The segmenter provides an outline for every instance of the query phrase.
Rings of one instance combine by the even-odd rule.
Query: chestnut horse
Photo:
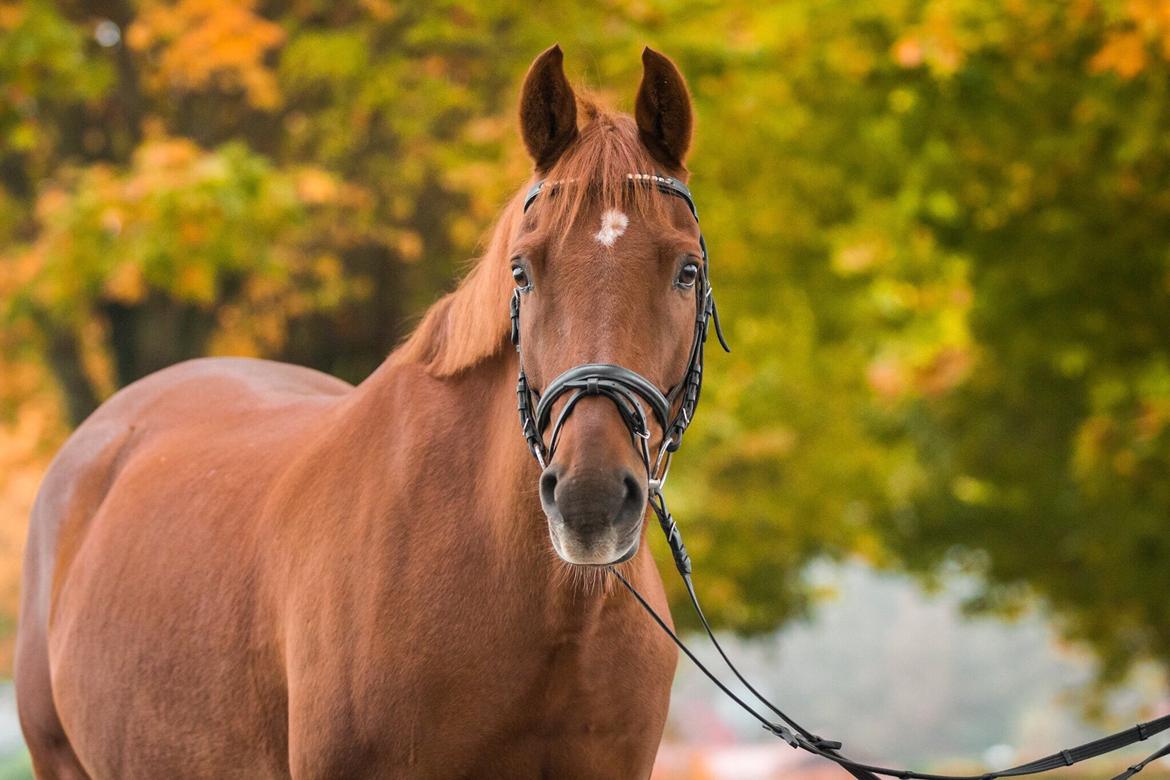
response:
[[[642,538],[648,486],[643,465],[614,403],[599,396],[580,400],[542,477],[516,421],[517,354],[509,342],[509,301],[517,284],[531,288],[524,305],[524,363],[534,389],[574,364],[611,363],[630,367],[660,387],[670,387],[686,369],[693,331],[695,299],[686,288],[702,256],[696,221],[678,198],[626,186],[627,174],[660,173],[681,179],[693,121],[685,82],[668,58],[647,49],[634,119],[577,101],[555,46],[535,59],[522,88],[519,123],[538,178],[561,186],[524,212],[524,187],[503,211],[484,255],[458,288],[434,305],[411,337],[357,388],[306,368],[249,359],[202,359],[170,367],[121,390],[78,428],[48,470],[33,511],[25,561],[16,679],[20,718],[38,778],[468,778],[645,778],[651,770],[665,721],[676,649],[599,567],[615,561],[660,612],[666,609],[662,583]]]

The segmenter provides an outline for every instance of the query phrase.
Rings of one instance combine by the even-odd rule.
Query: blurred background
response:
[[[0,0],[0,669],[8,673],[27,514],[44,467],[69,431],[115,389],[178,360],[209,354],[258,355],[307,365],[360,382],[464,268],[499,208],[531,169],[516,132],[515,101],[528,62],[558,41],[574,83],[629,111],[646,43],[673,57],[691,82],[699,125],[690,164],[732,355],[711,353],[702,413],[676,463],[670,496],[697,564],[697,587],[751,675],[812,727],[863,757],[975,772],[1042,754],[1170,709],[1170,5],[1160,0],[797,0],[776,3],[669,0],[515,3],[276,0]],[[741,718],[691,669],[681,666],[656,778],[840,778],[844,773],[801,757]],[[0,777],[27,774],[8,688],[0,688]],[[687,609],[676,599],[675,619],[694,629]]]

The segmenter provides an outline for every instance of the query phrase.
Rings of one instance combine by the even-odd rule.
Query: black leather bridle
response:
[[[569,369],[556,377],[539,394],[530,386],[523,363],[519,322],[522,296],[531,290],[531,286],[519,287],[513,292],[510,307],[512,341],[520,355],[517,391],[521,427],[529,447],[542,469],[552,460],[564,425],[579,401],[588,396],[604,396],[615,404],[642,458],[651,487],[661,488],[669,468],[670,461],[692,419],[701,393],[704,347],[712,322],[718,339],[725,350],[729,349],[722,332],[708,275],[709,260],[705,242],[700,232],[701,264],[695,283],[695,318],[692,344],[686,368],[680,380],[664,393],[654,383],[632,370],[614,364],[583,364]],[[690,191],[684,182],[660,174],[627,174],[628,186],[655,187],[659,192],[683,199],[697,223],[698,214]],[[650,453],[650,423],[643,402],[664,433],[656,455]],[[523,208],[526,212],[541,193],[558,185],[541,180],[527,192]],[[567,394],[567,400],[554,421],[550,418],[555,403]],[[546,442],[545,432],[551,424],[551,435]]]
[[[941,775],[884,767],[856,761],[840,754],[841,742],[818,737],[781,711],[747,681],[722,648],[701,607],[692,580],[692,564],[662,492],[671,459],[694,416],[702,385],[704,347],[711,322],[724,349],[730,352],[721,329],[709,279],[709,258],[706,244],[700,230],[702,263],[696,283],[696,313],[693,341],[686,370],[680,381],[665,393],[635,371],[614,364],[584,364],[569,369],[552,380],[541,394],[529,387],[521,353],[519,320],[522,295],[532,288],[516,288],[510,301],[511,338],[520,356],[517,392],[521,428],[530,449],[542,470],[552,460],[561,431],[579,400],[589,396],[603,396],[614,402],[645,465],[648,482],[648,502],[657,517],[693,607],[710,641],[735,677],[780,721],[772,720],[747,703],[713,673],[696,656],[613,564],[607,567],[665,633],[716,686],[771,733],[794,747],[835,762],[858,780],[878,780],[878,775],[909,780],[993,780],[1045,773],[1119,750],[1170,729],[1170,714],[1125,730],[1009,769],[968,776]],[[698,223],[698,213],[689,188],[680,180],[657,174],[631,173],[626,176],[630,186],[650,186],[662,193],[684,200]],[[1111,779],[1127,780],[1158,759],[1170,754],[1170,744]],[[651,457],[649,422],[643,401],[664,433],[656,456]],[[526,212],[541,193],[558,185],[541,180],[527,194],[523,207]],[[554,422],[551,418],[554,403],[565,394],[568,398]],[[545,430],[552,426],[551,438],[546,442]]]

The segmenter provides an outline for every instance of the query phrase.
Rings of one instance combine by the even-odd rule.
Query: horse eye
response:
[[[530,286],[527,275],[523,267],[516,265],[512,265],[512,276],[517,286],[521,288],[526,288]]]
[[[688,262],[681,269],[675,283],[677,287],[686,288],[692,288],[695,284],[699,275],[699,267],[697,263],[693,262]]]

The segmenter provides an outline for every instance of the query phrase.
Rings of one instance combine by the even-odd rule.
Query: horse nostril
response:
[[[556,466],[550,466],[543,471],[539,483],[539,491],[542,503],[547,511],[556,507],[556,502],[555,493],[559,478],[559,468]]]
[[[579,530],[587,528],[605,528],[614,525],[625,526],[641,518],[646,502],[646,486],[627,469],[621,469],[615,472],[584,471],[579,473],[575,471],[566,472],[562,466],[550,465],[541,475],[539,482],[539,493],[542,506],[550,519],[567,524]]]
[[[642,485],[631,473],[627,472],[624,477],[624,482],[626,490],[626,496],[627,500],[632,499],[640,499],[642,492]]]
[[[627,471],[623,478],[625,489],[625,495],[622,503],[618,520],[630,520],[641,517],[647,500],[645,485],[631,473]]]

